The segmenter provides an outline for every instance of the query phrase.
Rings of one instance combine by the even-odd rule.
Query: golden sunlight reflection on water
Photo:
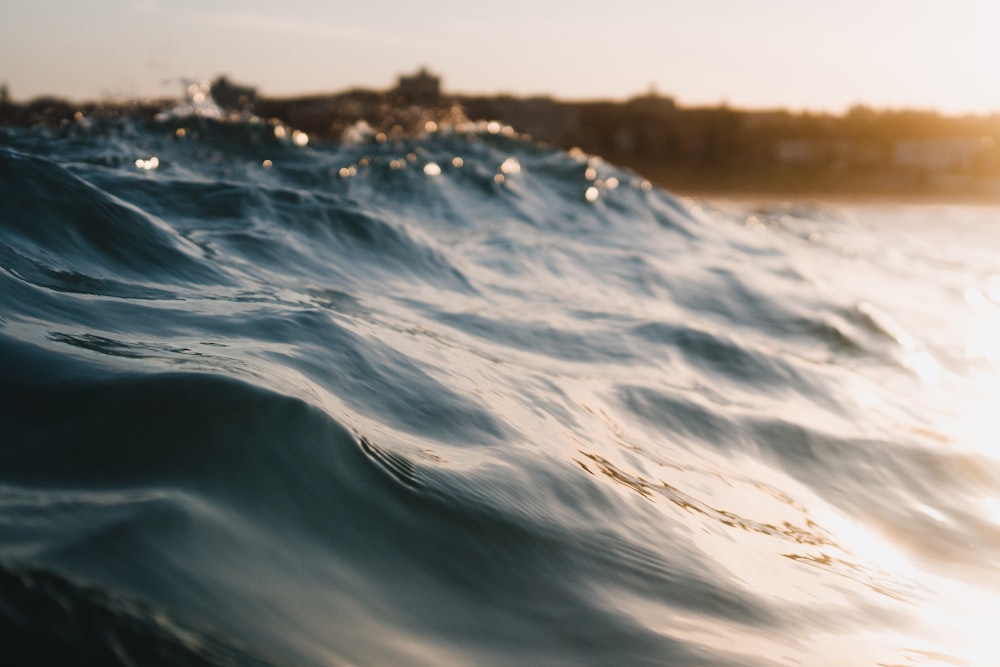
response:
[[[580,455],[573,460],[587,473],[608,480],[623,493],[655,505],[666,518],[682,526],[706,561],[720,565],[728,585],[775,601],[777,609],[827,609],[828,618],[815,622],[799,646],[775,647],[758,634],[694,614],[688,617],[656,608],[648,601],[618,601],[641,619],[669,615],[660,622],[691,643],[738,648],[793,664],[904,667],[1000,665],[1000,645],[996,630],[1000,612],[1000,409],[1000,276],[975,270],[959,256],[939,257],[941,244],[927,248],[891,247],[893,279],[881,284],[884,273],[824,276],[822,264],[802,270],[819,284],[855,287],[869,301],[859,301],[852,321],[834,318],[847,339],[861,340],[886,356],[882,363],[833,370],[830,375],[860,414],[854,434],[798,405],[797,422],[849,438],[871,437],[871,447],[889,447],[889,452],[855,465],[869,475],[866,481],[845,478],[818,492],[754,453],[734,456],[664,442],[662,433],[625,418],[594,395],[579,398],[617,447],[595,450],[596,436],[574,438]],[[885,481],[885,490],[862,488],[873,481]],[[838,230],[831,226],[821,243],[836,237]],[[860,247],[852,251],[861,256],[872,249]]]
[[[889,665],[1000,665],[1000,643],[996,635],[1000,609],[1000,533],[992,528],[1000,524],[1000,453],[997,436],[1000,431],[1000,313],[997,275],[977,279],[974,275],[965,279],[972,283],[938,303],[923,304],[928,317],[923,328],[911,327],[912,340],[901,340],[906,365],[915,371],[919,380],[913,399],[941,438],[926,443],[929,453],[942,461],[941,479],[935,495],[913,507],[926,517],[887,539],[869,527],[834,526],[833,532],[864,559],[910,581],[919,582],[920,595],[908,602],[918,628],[909,635],[924,638],[924,644],[901,643],[907,662],[885,662]],[[948,259],[958,266],[975,266],[973,251],[967,260],[960,255]],[[940,245],[951,250],[955,243]]]

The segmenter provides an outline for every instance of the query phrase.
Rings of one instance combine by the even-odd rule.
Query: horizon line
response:
[[[440,93],[441,100],[463,97],[533,99],[545,99],[572,104],[577,103],[624,103],[650,97],[671,101],[680,109],[728,109],[733,111],[753,113],[782,112],[797,115],[818,115],[845,116],[856,110],[865,110],[878,114],[907,113],[922,113],[955,118],[971,117],[988,118],[1000,115],[1000,108],[989,110],[950,111],[931,106],[882,106],[859,100],[838,109],[816,107],[773,105],[740,105],[731,102],[725,97],[715,102],[684,103],[674,95],[661,92],[654,86],[647,90],[624,96],[569,97],[547,92],[514,92],[507,90],[487,92],[449,91]],[[22,105],[47,100],[88,106],[117,105],[183,101],[183,94],[133,96],[107,92],[96,98],[73,98],[53,92],[41,93],[25,99],[13,98],[6,83],[0,80],[0,89],[5,90],[4,103]],[[290,101],[360,92],[390,94],[395,88],[378,88],[357,84],[338,89],[305,91],[297,93],[259,94],[261,99]],[[193,78],[177,77],[176,82],[190,81],[210,85],[211,82]],[[212,80],[229,79],[229,75],[219,74]]]

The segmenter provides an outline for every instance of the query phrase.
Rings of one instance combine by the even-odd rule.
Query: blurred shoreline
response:
[[[920,187],[890,173],[835,173],[781,169],[746,171],[735,170],[727,171],[664,166],[651,163],[628,164],[609,158],[611,162],[635,171],[656,185],[682,196],[704,199],[720,199],[746,201],[817,201],[848,204],[954,204],[1000,206],[1000,193],[991,188],[989,183],[973,182]]]
[[[685,196],[995,204],[1000,203],[1000,113],[982,116],[945,116],[931,111],[877,110],[859,106],[842,115],[774,110],[741,110],[727,107],[683,107],[655,90],[627,100],[564,101],[548,97],[472,96],[442,93],[440,78],[424,69],[400,78],[396,87],[386,91],[360,89],[291,98],[265,98],[255,88],[220,77],[213,82],[187,86],[187,113],[223,118],[267,118],[305,132],[313,139],[337,143],[359,129],[392,138],[420,133],[427,127],[455,125],[470,120],[493,120],[522,136],[568,150],[578,149],[637,172],[659,186]],[[169,99],[79,104],[52,97],[14,103],[5,92],[0,102],[0,126],[65,128],[75,124],[120,119],[153,121],[180,103]],[[191,97],[211,107],[191,105]]]

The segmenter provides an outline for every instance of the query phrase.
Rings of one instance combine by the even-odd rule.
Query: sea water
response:
[[[997,439],[1000,387],[1000,209],[972,206],[753,204],[683,200],[593,156],[535,145],[496,124],[464,125],[396,139],[359,131],[347,144],[323,145],[273,123],[190,117],[151,122],[80,122],[58,130],[0,130],[0,652],[6,664],[197,665],[1000,665],[1000,463]]]

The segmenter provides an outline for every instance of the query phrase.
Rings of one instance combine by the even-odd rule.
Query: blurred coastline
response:
[[[287,98],[268,98],[251,85],[235,83],[223,76],[193,89],[209,96],[215,116],[277,119],[319,140],[338,143],[360,128],[389,138],[421,132],[426,125],[476,120],[496,121],[531,139],[569,150],[575,148],[633,170],[661,186],[683,195],[960,202],[1000,203],[1000,114],[952,116],[921,110],[880,110],[858,105],[843,114],[739,109],[727,106],[687,107],[653,89],[627,100],[562,100],[551,97],[474,96],[443,92],[440,77],[424,69],[401,77],[390,90],[359,89]],[[6,87],[0,90],[0,126],[65,128],[75,124],[118,118],[152,121],[179,103],[174,99],[76,103],[51,96],[15,103]]]

